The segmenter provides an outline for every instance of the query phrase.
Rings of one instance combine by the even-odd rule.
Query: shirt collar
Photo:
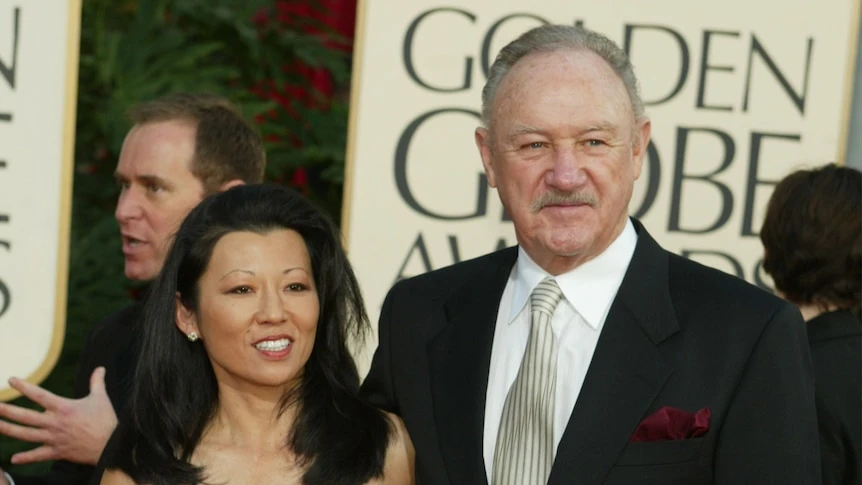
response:
[[[566,273],[554,277],[565,298],[593,329],[599,328],[621,284],[634,252],[637,241],[637,234],[629,218],[623,231],[603,253]],[[533,261],[520,246],[515,268],[515,281],[511,308],[509,314],[508,323],[512,323],[525,306],[533,289],[546,277],[550,275]]]

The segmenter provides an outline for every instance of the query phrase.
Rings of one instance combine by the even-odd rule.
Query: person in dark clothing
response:
[[[133,125],[123,144],[115,174],[121,190],[115,214],[120,227],[126,277],[135,281],[152,281],[161,270],[174,233],[185,216],[206,196],[245,183],[260,183],[263,178],[266,156],[261,137],[228,100],[215,96],[199,94],[176,94],[143,103],[130,110],[130,119]],[[43,408],[43,413],[0,403],[0,434],[41,445],[35,449],[14,455],[11,460],[16,464],[54,460],[51,471],[43,476],[8,475],[0,470],[0,485],[71,485],[88,483],[101,453],[117,422],[117,415],[125,406],[138,350],[137,323],[141,318],[141,304],[134,304],[108,317],[92,330],[79,365],[73,399],[62,398],[21,379],[10,379],[10,385]]]
[[[855,169],[830,164],[813,170],[800,170],[789,175],[778,184],[770,200],[760,236],[765,250],[763,268],[773,279],[777,294],[798,306],[805,320],[814,368],[823,485],[862,485],[862,319],[862,173]]]

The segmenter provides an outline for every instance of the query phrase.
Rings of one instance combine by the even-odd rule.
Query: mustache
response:
[[[594,207],[599,203],[594,194],[583,192],[564,192],[552,190],[543,194],[536,200],[532,203],[530,208],[532,212],[538,212],[543,208],[550,205],[575,204],[585,204]]]

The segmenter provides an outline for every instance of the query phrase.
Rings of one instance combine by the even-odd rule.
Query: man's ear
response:
[[[239,179],[233,179],[220,185],[219,190],[221,192],[227,191],[231,188],[241,185],[245,185],[245,182]]]
[[[496,179],[496,175],[494,167],[494,160],[493,151],[490,144],[491,142],[491,136],[489,130],[483,127],[480,127],[475,130],[475,142],[480,154],[485,171],[489,186],[493,188],[497,188]]]
[[[200,334],[195,313],[184,305],[181,296],[177,291],[175,298],[175,322],[177,327],[183,334],[187,336],[193,332],[199,336]]]

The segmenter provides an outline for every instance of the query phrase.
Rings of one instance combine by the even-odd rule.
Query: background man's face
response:
[[[173,237],[181,222],[191,209],[201,201],[204,195],[204,185],[190,171],[195,148],[196,125],[186,120],[172,120],[146,123],[132,127],[123,144],[115,174],[121,189],[115,213],[120,228],[125,259],[125,274],[129,279],[144,281],[154,279],[162,268]]]
[[[514,223],[518,242],[539,265],[553,273],[561,273],[601,253],[621,231],[625,224],[634,181],[639,176],[643,157],[649,137],[649,122],[635,123],[630,101],[623,83],[606,62],[594,53],[585,51],[559,50],[529,55],[517,62],[501,82],[495,97],[489,130],[477,129],[477,140],[490,185],[497,188],[503,204]]]

